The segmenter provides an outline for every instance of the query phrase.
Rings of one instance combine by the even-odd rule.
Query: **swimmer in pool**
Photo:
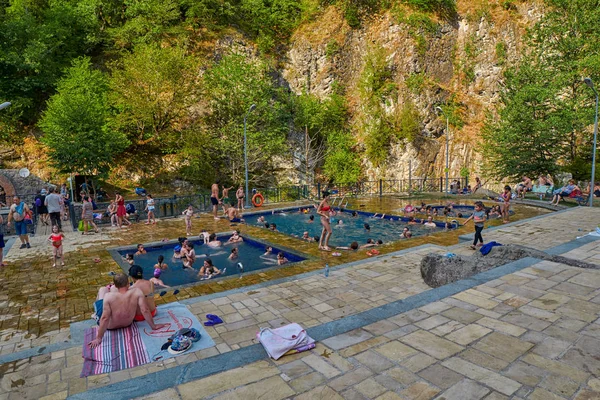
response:
[[[350,246],[342,246],[336,247],[336,249],[343,250],[357,250],[359,247],[358,242],[355,241],[350,244]]]
[[[264,224],[266,221],[264,217],[265,216],[261,216],[257,219],[257,223],[262,224]]]
[[[364,229],[368,232],[370,232],[370,225],[367,223],[364,224]]]
[[[283,252],[279,252],[277,256],[277,264],[279,265],[283,265],[289,262],[285,256]]]
[[[221,246],[222,244],[222,242],[218,240],[217,239],[215,234],[213,232],[209,237],[209,241],[208,246],[212,248],[216,248]]]
[[[231,251],[231,253],[228,258],[230,260],[234,260],[238,259],[239,255],[239,253],[238,248],[232,248]]]
[[[160,278],[162,271],[160,268],[155,268],[154,271],[153,277],[148,281],[152,282],[152,283],[157,286],[161,286],[165,288],[169,288],[171,286],[166,285]]]

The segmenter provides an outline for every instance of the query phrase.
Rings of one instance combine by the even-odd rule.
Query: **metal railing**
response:
[[[414,178],[410,179],[363,181],[350,185],[335,185],[319,183],[308,185],[290,185],[253,189],[253,193],[260,192],[264,198],[264,204],[271,204],[304,200],[315,200],[321,198],[323,191],[328,190],[336,197],[377,196],[424,192],[443,192],[445,188],[445,178]],[[155,197],[155,216],[159,218],[178,217],[191,204],[196,212],[209,212],[212,208],[209,194],[175,195],[171,197]],[[124,203],[134,205],[136,212],[130,216],[130,220],[143,220],[147,218],[146,205],[146,199],[141,197],[138,199],[128,200]],[[94,219],[97,224],[111,224],[110,217],[106,212],[110,202],[98,202],[94,213],[103,215],[100,219]],[[77,229],[82,213],[82,203],[71,203],[69,209],[73,228]],[[458,181],[460,189],[469,182],[464,178],[450,178],[451,182]],[[237,201],[233,195],[230,200]],[[448,185],[454,189],[455,185]]]

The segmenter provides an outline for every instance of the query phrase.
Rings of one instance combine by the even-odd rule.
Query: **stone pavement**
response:
[[[264,360],[201,379],[187,382],[141,398],[148,399],[285,399],[434,399],[455,400],[476,399],[497,400],[513,398],[543,400],[566,399],[587,400],[600,398],[600,281],[600,270],[586,271],[550,262],[540,262],[529,267],[444,299],[351,332],[329,338],[321,343],[312,351],[282,358],[278,361]],[[600,252],[600,241],[592,245],[595,252]]]
[[[545,392],[561,395],[541,383],[523,383],[505,372],[519,361],[530,368],[539,368],[530,357],[544,357],[585,372],[596,356],[587,341],[598,324],[591,316],[596,316],[597,271],[584,271],[549,263],[538,264],[413,310],[320,342],[319,347],[310,353],[286,357],[277,362],[260,359],[240,368],[195,380],[180,379],[169,382],[169,390],[157,395],[164,398],[195,397],[275,398],[278,389],[288,398],[300,394],[307,398],[335,398],[336,394],[348,398],[395,398],[432,398],[458,382],[445,386],[422,375],[422,370],[432,367],[435,375],[446,369],[467,380],[453,390],[457,393],[471,388],[495,399],[505,392],[486,382],[489,372],[513,381],[521,385],[514,393],[523,398],[544,398]],[[81,378],[81,347],[72,343],[68,329],[52,331],[32,340],[22,331],[7,332],[2,328],[0,358],[31,346],[33,353],[0,365],[0,398],[62,398],[80,393],[79,398],[132,398],[135,392],[123,396],[118,384],[130,383],[146,389],[155,372],[197,367],[197,363],[212,359],[216,363],[229,354],[235,358],[239,351],[256,347],[254,336],[259,327],[280,325],[292,321],[317,328],[402,299],[432,291],[421,280],[418,268],[421,257],[431,251],[449,251],[444,248],[434,246],[368,260],[364,263],[334,268],[329,279],[310,271],[322,268],[323,258],[311,268],[296,268],[294,273],[308,273],[279,283],[259,283],[282,275],[260,274],[244,283],[261,286],[221,293],[188,291],[182,299],[169,296],[164,301],[183,300],[201,319],[207,313],[221,313],[226,323],[209,331],[217,346],[164,361],[110,374]],[[594,228],[600,214],[588,209],[575,209],[483,232],[485,239],[520,243],[545,249],[566,243]],[[109,277],[100,278],[112,265],[90,263],[89,259],[99,253],[105,261],[107,255],[97,248],[108,244],[145,242],[175,235],[182,221],[161,221],[157,230],[142,226],[115,235],[111,230],[83,239],[94,244],[72,256],[78,260],[71,274],[61,270],[61,279],[77,279],[82,268],[92,268],[94,277],[82,280],[95,288]],[[503,361],[503,355],[488,349],[484,343],[499,343],[500,347],[512,347],[516,342],[505,343],[505,335],[533,345],[505,366],[478,362],[491,356]],[[551,339],[565,341],[561,336],[577,335],[567,350],[555,357],[533,351],[540,343]],[[595,242],[571,250],[565,255],[575,257],[585,256],[589,262],[598,262],[600,250]],[[585,389],[597,390],[596,372],[587,371],[589,377],[580,382],[569,375],[565,377],[578,384],[573,396]],[[86,303],[71,321],[87,318],[87,300],[96,295],[90,290],[67,286],[69,291],[84,291]],[[253,227],[244,227],[250,234],[281,242],[280,236]],[[560,295],[560,306],[549,310],[534,302],[539,298],[551,304],[556,298],[547,296]],[[317,254],[313,249],[292,239],[285,239],[300,251]],[[340,386],[331,382],[343,376],[355,383]],[[454,252],[469,252],[468,247],[461,243],[448,249]],[[235,289],[238,285],[224,280],[219,290]],[[469,365],[457,371],[455,362],[477,364],[483,371]],[[324,258],[332,264],[358,259],[344,256],[342,260]],[[581,354],[582,363],[569,362],[574,354]],[[436,235],[414,244],[439,241]],[[459,351],[446,355],[443,350],[448,343],[451,349]],[[368,390],[376,384],[386,389],[382,392]],[[218,222],[214,230],[226,230],[226,224]],[[552,376],[542,375],[548,381],[563,382]],[[50,351],[56,343],[65,345],[60,350]],[[371,363],[366,359],[373,355],[382,357]],[[426,364],[421,370],[411,364],[419,362]],[[390,368],[377,370],[379,361]],[[260,392],[272,384],[275,391]],[[389,342],[401,349],[396,355]],[[465,234],[473,228],[469,227],[458,232]],[[583,347],[575,347],[581,341],[588,343]],[[555,342],[547,342],[546,347],[555,347]],[[201,219],[203,227],[212,222]],[[549,267],[557,272],[547,276]],[[512,327],[524,329],[519,335]],[[391,245],[385,252],[399,249]],[[540,240],[539,233],[551,239]],[[546,311],[555,314],[549,320]],[[562,359],[571,350],[570,359]],[[35,271],[33,265],[25,270]]]

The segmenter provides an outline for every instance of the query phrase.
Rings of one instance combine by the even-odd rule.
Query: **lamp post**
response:
[[[589,206],[592,207],[593,205],[595,177],[596,150],[598,127],[598,113],[599,99],[599,95],[597,91],[594,87],[593,80],[588,77],[584,79],[585,84],[592,89],[595,94],[596,98],[595,105],[595,115],[594,130],[593,143],[592,166],[590,187],[589,200]]]
[[[1,104],[0,105],[0,110],[4,109],[10,106],[12,104],[9,102],[5,102]]]
[[[437,106],[436,109],[437,110],[446,116],[446,150],[446,157],[445,178],[445,193],[448,194],[449,171],[449,119],[447,115],[446,115],[441,107]]]
[[[256,104],[252,104],[248,110],[244,117],[244,152],[245,174],[245,195],[246,203],[245,208],[250,208],[249,203],[249,199],[248,176],[248,172],[247,149],[247,145],[246,124],[248,115],[256,108]]]

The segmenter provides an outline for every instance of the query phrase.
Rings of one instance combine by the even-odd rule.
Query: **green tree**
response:
[[[124,150],[128,144],[127,138],[122,134],[111,129],[107,126],[106,122],[109,111],[107,96],[108,82],[100,71],[92,69],[89,58],[81,58],[73,61],[72,67],[67,70],[64,77],[57,83],[57,93],[49,99],[48,106],[41,119],[39,125],[44,133],[42,141],[47,146],[52,165],[59,171],[63,173],[75,172],[80,174],[105,176],[113,165],[115,156]]]
[[[110,118],[111,128],[125,134],[132,144],[130,155],[137,161],[151,157],[152,162],[160,162],[163,155],[171,153],[180,147],[181,135],[193,121],[192,106],[198,101],[199,89],[199,67],[196,58],[187,55],[183,49],[175,47],[161,47],[152,44],[136,46],[133,52],[124,56],[121,62],[113,67],[111,76],[109,97],[112,106],[116,108],[116,113]],[[140,166],[155,168],[146,161]]]
[[[361,159],[356,153],[353,148],[354,140],[348,132],[340,131],[335,131],[330,134],[328,138],[328,147],[332,150],[326,157],[324,165],[324,174],[332,181],[341,185],[349,185],[357,182],[361,176]]]
[[[0,93],[3,97],[3,101],[9,100],[13,103],[11,107],[0,114],[0,136],[14,134],[20,135],[23,129],[35,123],[49,96],[53,93],[57,81],[74,58],[93,53],[100,41],[99,25],[95,13],[95,0],[61,0],[49,1],[14,0],[0,3]]]
[[[497,178],[516,177],[523,174],[554,173],[560,170],[580,171],[592,160],[589,145],[593,119],[592,94],[582,81],[582,76],[591,76],[597,83],[600,76],[600,49],[597,45],[600,40],[600,0],[546,0],[547,8],[543,17],[530,32],[527,53],[523,57],[522,65],[507,72],[507,84],[503,93],[498,119],[490,118],[486,124],[483,135],[487,169]]]
[[[241,55],[233,54],[224,57],[205,73],[203,80],[203,97],[207,107],[207,112],[203,118],[205,134],[210,136],[210,141],[213,167],[217,169],[218,176],[241,183],[244,172],[243,122],[250,106],[255,103],[256,109],[247,116],[248,163],[251,181],[260,184],[273,183],[277,169],[277,158],[289,154],[286,141],[286,137],[289,130],[290,117],[286,94],[274,82],[269,68],[261,59],[249,59]]]

